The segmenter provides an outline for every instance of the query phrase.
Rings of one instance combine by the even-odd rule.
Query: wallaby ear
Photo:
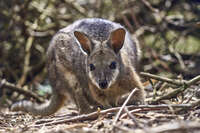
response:
[[[91,42],[87,36],[87,35],[84,34],[84,33],[77,31],[75,31],[74,34],[77,39],[79,42],[81,46],[81,47],[83,50],[84,51],[89,55],[91,50]]]
[[[126,29],[121,28],[117,29],[111,32],[110,37],[109,41],[110,40],[111,47],[114,49],[115,53],[118,53],[119,51],[122,47],[124,43],[126,31],[124,30]]]

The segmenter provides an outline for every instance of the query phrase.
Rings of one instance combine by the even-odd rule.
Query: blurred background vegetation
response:
[[[21,0],[17,1],[9,0],[1,0],[0,3],[0,79],[5,79],[20,86],[34,83],[41,82],[46,78],[47,73],[45,67],[45,56],[46,50],[52,37],[59,29],[64,27],[79,19],[97,17],[108,19],[122,24],[133,34],[138,36],[141,46],[143,54],[141,62],[140,70],[160,75],[175,77],[180,74],[183,78],[188,79],[200,74],[200,2],[197,0],[119,0]]]

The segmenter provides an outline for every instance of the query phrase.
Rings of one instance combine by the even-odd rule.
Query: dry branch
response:
[[[180,88],[173,91],[165,95],[155,99],[156,100],[151,101],[154,103],[156,103],[161,100],[167,99],[174,98],[180,93],[184,91],[190,86],[195,84],[200,81],[200,75],[193,78],[193,79],[186,81],[188,80],[181,80],[183,79],[179,80],[171,79],[164,77],[159,76],[147,73],[141,72],[140,74],[145,77],[146,77],[158,80],[163,82],[167,82],[167,83],[175,85],[180,87]]]
[[[184,85],[184,80],[179,81],[181,80],[170,79],[165,77],[163,77],[159,76],[148,73],[141,72],[140,74],[141,76],[154,79],[165,82],[175,85],[180,86]]]
[[[78,116],[77,116],[70,118],[62,117],[64,118],[54,119],[56,118],[50,119],[44,119],[34,122],[36,123],[32,126],[34,127],[49,126],[59,124],[67,123],[72,122],[83,121],[94,120],[98,118],[99,116],[103,115],[107,115],[107,117],[113,116],[112,112],[113,113],[114,113],[120,110],[123,107],[114,107],[116,108],[111,108],[106,110],[98,111],[89,114],[85,114]],[[200,100],[199,100],[189,104],[174,104],[166,105],[168,104],[156,105],[137,105],[139,106],[133,105],[127,106],[127,107],[128,110],[139,109],[134,111],[136,112],[133,113],[145,111],[162,110],[170,110],[171,108],[176,109],[185,109],[185,110],[193,108],[200,105]]]
[[[24,61],[24,65],[22,75],[18,82],[18,86],[19,84],[20,86],[24,84],[26,81],[26,79],[30,70],[31,70],[30,67],[31,69],[30,64],[31,50],[32,45],[34,41],[34,37],[33,36],[29,36],[31,37],[28,37],[27,41],[25,47],[26,45],[25,51],[26,55],[25,53]],[[35,25],[36,23],[38,21],[35,21]]]
[[[142,75],[142,76],[154,79],[165,82],[175,85],[180,86],[187,85],[185,86],[190,86],[196,84],[199,80],[200,82],[200,75],[197,76],[192,79],[187,81],[188,80],[182,80],[172,79],[168,78],[155,75],[148,73],[141,72],[140,75]]]
[[[7,88],[13,90],[11,91],[16,91],[25,95],[28,97],[31,97],[35,99],[39,102],[44,102],[44,100],[42,98],[38,97],[38,95],[30,91],[26,90],[23,89],[19,87],[14,84],[10,83],[4,79],[0,81],[0,88]]]
[[[132,89],[132,91],[129,95],[127,99],[125,101],[117,114],[113,123],[113,125],[115,125],[119,118],[126,105],[135,92],[137,89],[136,87],[133,91]]]

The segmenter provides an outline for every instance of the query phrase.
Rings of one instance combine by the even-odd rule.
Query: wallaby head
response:
[[[111,32],[107,40],[102,41],[94,40],[84,33],[83,32],[75,31],[74,34],[80,45],[82,49],[87,55],[87,59],[86,68],[89,80],[90,80],[92,84],[96,86],[97,88],[102,90],[106,90],[112,86],[115,82],[117,78],[120,73],[120,64],[121,62],[119,54],[120,50],[123,46],[125,38],[126,31],[122,28],[119,28]]]

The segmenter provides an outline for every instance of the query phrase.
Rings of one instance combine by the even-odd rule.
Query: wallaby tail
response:
[[[50,115],[54,113],[63,105],[65,98],[65,96],[61,94],[54,93],[51,97],[50,101],[49,101],[45,103],[41,104],[34,103],[30,101],[26,101],[26,100],[15,103],[11,106],[11,110],[14,111],[22,111],[27,112],[34,115],[46,116]]]

